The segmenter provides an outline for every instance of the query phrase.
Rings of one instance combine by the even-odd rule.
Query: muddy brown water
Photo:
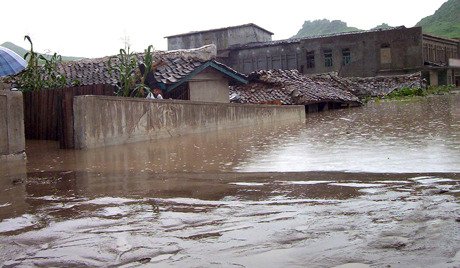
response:
[[[256,126],[157,141],[83,151],[59,150],[54,142],[27,141],[28,162],[0,163],[0,267],[55,266],[196,267],[335,267],[460,267],[460,94],[398,102],[373,103],[361,108],[310,114],[303,125],[287,123],[276,126]]]

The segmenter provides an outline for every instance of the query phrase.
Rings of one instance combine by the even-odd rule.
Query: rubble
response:
[[[259,104],[272,103],[303,105],[332,102],[333,103],[360,104],[358,97],[340,87],[329,79],[316,79],[303,75],[296,70],[260,70],[249,74],[249,84],[230,87],[230,94],[234,96],[238,95],[237,102],[244,103],[255,103]]]
[[[422,88],[426,87],[426,82],[422,79],[421,72],[411,74],[387,76],[367,77],[339,77],[336,73],[332,73],[313,75],[309,77],[316,81],[329,81],[335,84],[336,87],[348,91],[361,98],[366,97],[381,97],[401,88]]]
[[[336,73],[330,73],[314,75],[303,75],[296,70],[260,70],[249,74],[250,83],[246,85],[234,86],[230,88],[232,102],[265,104],[306,105],[317,103],[332,102],[336,103],[355,104],[359,104],[359,98],[372,97],[381,97],[401,88],[419,88],[426,87],[426,84],[422,77],[420,72],[411,74],[404,75],[369,77],[341,77]]]

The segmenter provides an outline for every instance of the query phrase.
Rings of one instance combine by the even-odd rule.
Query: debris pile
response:
[[[336,103],[359,104],[359,99],[351,93],[337,86],[337,83],[327,79],[316,79],[303,75],[296,70],[261,70],[253,72],[249,76],[250,84],[230,87],[230,93],[234,102],[260,104],[273,103],[301,105],[330,102]]]
[[[392,92],[392,91],[404,88],[422,88],[426,87],[426,82],[423,80],[420,72],[416,73],[403,75],[368,77],[340,77],[335,73],[329,73],[309,76],[316,81],[329,81],[334,84],[339,88],[350,92],[359,97],[382,97]]]

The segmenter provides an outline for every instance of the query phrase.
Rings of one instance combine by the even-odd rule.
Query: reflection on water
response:
[[[21,181],[1,181],[1,187],[17,194],[6,198],[2,193],[0,202],[0,265],[15,267],[121,266],[136,267],[140,265],[152,265],[180,267],[233,267],[276,266],[305,267],[306,262],[313,267],[329,267],[349,263],[364,263],[379,267],[417,267],[421,266],[458,267],[460,263],[460,236],[458,194],[460,190],[459,176],[452,174],[443,175],[448,177],[393,174],[312,173],[282,174],[237,174],[233,173],[164,175],[154,173],[101,177],[91,172],[67,172],[43,173],[30,173]]]
[[[446,97],[436,97],[407,102],[388,102],[372,104],[362,109],[341,110],[309,115],[306,126],[299,131],[286,136],[284,141],[278,142],[262,152],[254,155],[244,163],[240,163],[235,169],[241,171],[319,171],[323,170],[377,172],[460,172],[460,95]]]
[[[305,124],[286,124],[277,126],[235,129],[134,144],[83,151],[65,151],[57,149],[57,143],[29,141],[27,145],[28,163],[28,171],[55,170],[70,170],[104,172],[192,172],[215,171],[349,171],[374,172],[460,172],[460,94],[422,99],[408,102],[387,102],[372,104],[362,108],[331,111],[315,114],[309,114]]]
[[[27,141],[28,162],[0,163],[0,266],[11,267],[116,266],[135,267],[143,265],[185,267],[252,267],[256,266],[329,267],[351,263],[367,264],[377,267],[460,267],[460,206],[458,200],[460,193],[460,95],[405,102],[378,103],[361,108],[309,115],[305,124],[286,124],[277,126],[236,129],[135,144],[84,151],[59,150],[55,142]],[[303,171],[296,173],[270,173],[266,171]],[[264,173],[245,173],[245,171],[264,171]],[[433,174],[406,174],[428,172]],[[344,170],[357,173],[335,172]]]

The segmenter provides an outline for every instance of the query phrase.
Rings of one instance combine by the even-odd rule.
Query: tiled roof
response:
[[[395,27],[387,29],[379,29],[369,30],[355,31],[339,33],[334,34],[322,35],[311,36],[299,38],[294,38],[279,40],[264,42],[256,42],[245,44],[239,44],[231,46],[230,49],[245,49],[262,47],[282,45],[285,44],[299,43],[303,40],[315,39],[331,37],[350,35],[369,33],[378,32],[389,31],[394,30],[405,29],[404,25],[403,26]]]
[[[211,62],[216,65],[237,76],[246,77],[243,75],[221,63],[215,61],[213,52],[205,51],[205,53],[202,48],[193,50],[161,51],[157,51],[153,52],[154,66],[153,74],[156,81],[167,86],[176,83],[200,67],[207,63]],[[73,83],[77,80],[80,85],[106,84],[116,84],[119,79],[117,74],[109,71],[108,64],[110,57],[102,57],[104,58],[86,59],[77,61],[63,62],[58,66],[58,70],[66,76],[69,85]],[[144,53],[139,53],[135,55],[139,61],[143,61],[144,57]],[[118,59],[112,57],[112,63],[115,64]]]
[[[239,102],[246,103],[269,103],[277,100],[283,104],[295,104],[304,105],[323,102],[358,103],[359,99],[348,91],[343,90],[330,81],[318,80],[301,74],[296,70],[261,70],[249,74],[250,83],[246,85],[232,86],[229,93],[239,96]]]
[[[78,61],[64,62],[59,65],[59,71],[65,75],[69,83],[78,80],[80,85],[105,84],[116,84],[119,78],[117,74],[109,71],[108,60],[109,62],[110,57],[103,57],[105,58],[86,59]],[[156,67],[154,74],[155,80],[160,83],[167,84],[175,83],[206,62],[206,60],[191,57],[191,58],[181,56],[171,57],[159,52],[154,52],[154,60]],[[137,54],[138,59],[142,61],[145,56],[142,54]],[[116,64],[117,59],[113,58],[111,63]]]

